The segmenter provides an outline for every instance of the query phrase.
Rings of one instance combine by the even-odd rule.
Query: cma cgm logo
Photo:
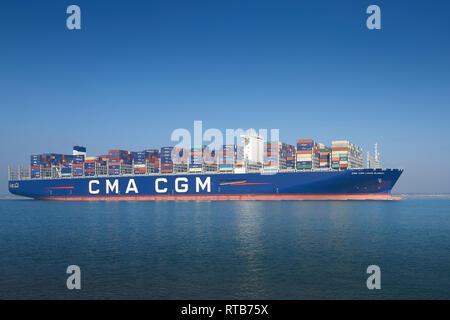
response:
[[[203,181],[200,177],[195,177],[195,188],[197,193],[201,191],[211,192],[211,181],[210,177],[206,177]],[[189,191],[189,179],[185,177],[180,177],[175,179],[174,184],[174,188],[175,192],[180,193],[185,193]],[[119,194],[120,190],[119,179],[111,180],[107,179],[104,186],[106,194]],[[163,194],[168,192],[168,180],[165,178],[156,178],[154,184],[154,188],[155,192]],[[125,194],[133,193],[134,194],[138,194],[139,190],[137,185],[134,179],[129,179],[126,185]],[[101,190],[100,184],[100,180],[89,180],[89,194],[99,194]]]

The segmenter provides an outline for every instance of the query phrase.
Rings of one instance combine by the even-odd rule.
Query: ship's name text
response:
[[[102,183],[105,194],[120,194],[120,190],[119,179],[107,179],[103,182],[96,180],[89,180],[89,193],[94,195],[99,193],[100,195]],[[187,193],[190,185],[188,177],[179,177],[174,180],[173,186],[176,193]],[[202,191],[211,192],[211,178],[207,177],[203,180],[199,177],[195,177],[195,192],[197,193]],[[161,178],[156,178],[154,182],[154,189],[156,193],[163,194],[169,192],[169,182],[167,178]],[[139,194],[139,189],[134,179],[129,179],[126,185],[125,194]]]

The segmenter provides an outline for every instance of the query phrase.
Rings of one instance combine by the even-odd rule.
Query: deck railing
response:
[[[38,177],[31,177],[30,169],[19,166],[15,168],[8,166],[8,181],[25,180],[37,180],[60,179],[67,179],[90,178],[100,177],[137,176],[173,175],[221,174],[228,174],[237,173],[234,169],[229,171],[211,171],[210,167],[198,172],[181,171],[175,170],[171,173],[166,173],[156,172],[154,165],[147,163],[145,173],[141,174],[134,174],[133,165],[127,165],[123,164],[119,170],[120,174],[108,174],[108,166],[103,166],[97,165],[94,175],[85,175],[84,170],[82,175],[74,176],[70,173],[62,174],[62,167],[54,165],[49,168],[41,168],[40,173]],[[262,165],[258,167],[253,166],[249,167],[245,167],[244,173],[252,173],[271,174],[293,172],[317,172],[340,171],[348,170],[338,170],[331,168],[320,168],[304,169],[300,170],[293,168],[274,170],[265,170]],[[365,169],[363,168],[349,168],[352,169]],[[379,170],[387,170],[385,169],[376,169]]]

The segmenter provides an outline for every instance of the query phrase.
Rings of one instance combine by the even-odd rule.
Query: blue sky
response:
[[[170,133],[177,128],[193,128],[193,120],[202,120],[205,128],[279,128],[282,141],[293,143],[299,138],[311,138],[329,144],[333,140],[348,139],[367,150],[379,143],[384,166],[406,168],[396,188],[396,192],[450,192],[449,142],[450,54],[450,3],[446,1],[245,1],[190,0],[178,1],[58,1],[3,1],[0,6],[0,179],[0,193],[7,194],[7,164],[29,164],[29,155],[47,152],[70,153],[73,144],[85,145],[92,156],[114,148],[134,150],[170,145]],[[66,7],[71,4],[80,5],[82,14],[82,30],[71,31],[66,28]],[[367,30],[365,10],[371,3],[381,7],[381,30]]]

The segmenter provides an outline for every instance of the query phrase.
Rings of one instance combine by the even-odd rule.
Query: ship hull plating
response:
[[[245,200],[395,200],[400,198],[391,196],[391,191],[402,172],[398,169],[354,169],[356,170],[333,171],[279,172],[271,175],[257,173],[235,174],[188,174],[117,176],[50,179],[40,179],[9,181],[9,189],[11,193],[36,199],[74,201],[165,201],[178,200],[182,201]]]

